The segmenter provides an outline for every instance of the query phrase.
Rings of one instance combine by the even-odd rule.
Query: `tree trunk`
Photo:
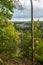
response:
[[[33,1],[31,0],[31,36],[32,48],[32,65],[34,65],[34,22],[33,17],[34,19],[33,12]]]

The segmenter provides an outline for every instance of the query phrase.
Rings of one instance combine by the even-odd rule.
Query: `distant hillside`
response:
[[[16,29],[19,30],[30,30],[31,26],[31,22],[29,21],[25,21],[27,22],[24,21],[22,22],[14,22],[15,26]],[[43,21],[41,21],[41,26],[43,26]],[[36,22],[36,21],[35,20],[35,22]]]

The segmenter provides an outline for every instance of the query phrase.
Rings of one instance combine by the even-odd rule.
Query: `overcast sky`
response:
[[[39,7],[43,8],[43,0],[36,0],[38,1],[33,0],[34,7]],[[22,5],[26,6],[30,6],[30,0],[21,0],[19,1],[23,4]]]
[[[18,8],[14,9],[14,12],[12,20],[18,19],[16,20],[20,19],[18,20],[22,19],[26,20],[27,18],[31,18],[31,11],[30,4],[30,0],[20,0],[21,4],[23,5],[25,9],[24,10],[20,10],[16,9]],[[33,0],[34,8],[34,18],[38,18],[38,19],[42,18],[43,20],[43,0],[41,0],[37,1],[39,0],[35,1]]]

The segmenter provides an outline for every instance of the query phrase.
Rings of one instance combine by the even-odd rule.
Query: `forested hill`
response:
[[[31,26],[31,21],[22,21],[24,22],[17,21],[19,22],[16,21],[14,22],[16,29],[25,30],[30,30]],[[43,26],[43,21],[40,21],[41,26]],[[34,24],[37,22],[39,21],[34,21],[36,22]]]

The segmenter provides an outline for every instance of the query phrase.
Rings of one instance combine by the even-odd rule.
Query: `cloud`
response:
[[[36,0],[38,1],[33,0],[34,7],[38,7],[43,8],[43,0]],[[22,5],[26,6],[30,6],[30,0],[18,0],[20,1]]]
[[[15,9],[15,11],[13,17],[14,18],[31,18],[31,8],[30,10],[27,6],[27,9],[21,10]],[[43,12],[43,9],[41,8],[34,8],[34,18],[38,18],[43,17],[43,13],[42,15]]]
[[[25,18],[31,18],[31,11],[30,4],[30,0],[21,0],[19,1],[23,4],[22,5],[25,3],[24,7],[23,5],[24,9],[25,10],[21,10],[15,9],[14,11],[13,18],[11,19],[15,20],[15,18],[18,19],[23,18],[27,19]],[[36,1],[33,2],[34,6],[34,18],[43,18],[43,0],[38,1],[40,2]]]

